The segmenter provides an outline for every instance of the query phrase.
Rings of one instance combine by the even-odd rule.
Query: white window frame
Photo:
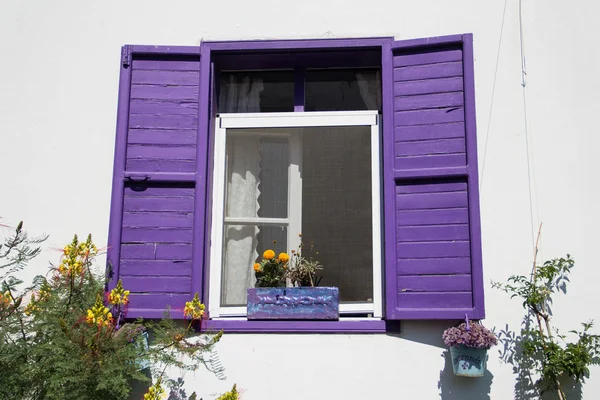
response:
[[[311,127],[367,126],[371,128],[372,235],[373,263],[373,303],[358,303],[340,304],[340,316],[347,314],[365,314],[375,319],[381,319],[383,311],[382,294],[381,183],[380,119],[377,111],[363,111],[274,113],[249,113],[221,114],[217,116],[215,126],[213,182],[212,197],[212,219],[209,278],[209,314],[211,319],[227,317],[245,317],[246,307],[233,306],[229,307],[221,306],[221,286],[225,197],[226,145],[226,130],[234,128],[288,128]],[[289,218],[260,218],[256,220],[263,224],[273,223],[277,225],[284,224],[302,226],[300,196],[288,195]],[[290,139],[290,147],[289,188],[301,189],[301,180],[297,162],[301,159],[300,145],[293,145],[293,141],[298,140],[298,136],[292,135]],[[297,234],[288,229],[288,249],[296,249],[300,241]],[[251,218],[243,218],[236,222],[243,223],[252,223]],[[228,222],[233,222],[234,218],[228,218]]]

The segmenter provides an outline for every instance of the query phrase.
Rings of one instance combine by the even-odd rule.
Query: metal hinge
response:
[[[124,68],[128,68],[131,64],[131,58],[132,56],[131,47],[132,46],[126,45],[122,47],[122,65]]]

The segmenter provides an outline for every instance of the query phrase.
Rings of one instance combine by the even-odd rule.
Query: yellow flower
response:
[[[280,253],[278,257],[278,261],[282,263],[287,263],[289,260],[289,255],[287,253],[283,252],[281,253]]]
[[[198,293],[196,292],[194,297],[192,301],[186,302],[184,310],[184,317],[188,317],[194,320],[200,319],[204,316],[205,306],[199,300]]]
[[[254,263],[253,268],[255,272],[259,272],[261,268],[260,264],[258,263]]]
[[[266,250],[263,254],[263,258],[267,260],[271,260],[271,259],[275,258],[275,253],[274,251],[269,249],[270,250]]]
[[[98,327],[107,326],[111,326],[113,322],[113,317],[108,308],[104,306],[100,295],[98,295],[96,301],[96,302],[92,308],[87,310],[86,322],[91,325],[98,325]]]
[[[109,293],[108,300],[110,304],[117,305],[126,305],[129,301],[128,297],[131,291],[124,290],[121,279],[119,280],[116,287]]]
[[[159,400],[164,398],[165,396],[165,392],[161,385],[161,379],[159,378],[155,384],[149,387],[148,391],[144,394],[143,399],[146,400]]]

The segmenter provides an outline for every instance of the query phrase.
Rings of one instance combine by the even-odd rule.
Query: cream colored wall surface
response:
[[[100,245],[107,237],[114,144],[120,48],[123,44],[198,45],[201,40],[224,40],[393,36],[398,40],[470,32],[474,33],[476,94],[487,326],[518,328],[522,314],[520,303],[491,288],[490,280],[505,280],[510,274],[528,274],[531,267],[533,229],[544,222],[541,250],[542,259],[571,253],[577,261],[568,296],[557,299],[554,306],[556,325],[564,331],[575,328],[582,321],[599,317],[600,301],[596,291],[600,275],[596,260],[600,212],[597,205],[600,164],[597,117],[600,104],[599,52],[595,50],[600,33],[596,18],[600,11],[599,3],[522,0],[522,24],[526,70],[527,130],[524,118],[519,26],[519,1],[433,0],[406,1],[310,0],[295,2],[263,0],[218,2],[182,1],[32,1],[3,0],[0,4],[0,215],[4,224],[15,225],[22,219],[31,234],[50,233],[44,252],[24,274],[27,279],[44,272],[48,261],[56,261],[59,254],[51,249],[61,246],[75,234],[92,233]],[[185,375],[187,387],[208,400],[237,382],[247,400],[292,399],[491,399],[530,398],[520,394],[512,366],[500,362],[496,349],[491,350],[487,376],[475,380],[457,379],[447,370],[441,333],[451,322],[436,322],[403,322],[400,335],[291,335],[227,334],[216,348],[228,378],[222,381],[206,371]],[[600,368],[593,368],[582,395],[590,400],[600,396]]]

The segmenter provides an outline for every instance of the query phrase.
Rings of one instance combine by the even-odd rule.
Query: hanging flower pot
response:
[[[457,347],[450,347],[450,352],[453,369],[454,374],[458,376],[471,377],[483,377],[486,369],[487,349],[483,349],[464,346],[463,344]]]
[[[469,321],[466,318],[466,322],[461,324],[457,327],[453,327],[445,330],[442,337],[445,343],[450,349],[450,353],[454,374],[458,376],[471,377],[480,377],[484,375],[486,369],[487,351],[489,348],[497,344],[497,338],[491,331],[480,324]]]

